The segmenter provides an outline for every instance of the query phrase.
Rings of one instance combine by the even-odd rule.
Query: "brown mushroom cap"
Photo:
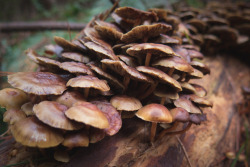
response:
[[[64,51],[71,51],[69,52],[76,51],[85,51],[83,48],[73,42],[68,41],[61,37],[55,36],[54,35],[54,40],[56,43],[58,45],[62,47]]]
[[[65,162],[63,163],[69,162],[70,158],[68,152],[64,150],[58,149],[54,152],[54,159],[60,162]]]
[[[170,112],[172,116],[174,121],[187,122],[189,121],[189,115],[188,111],[182,108],[178,107],[177,108],[171,109]]]
[[[152,67],[142,66],[138,66],[136,69],[141,72],[149,75],[156,79],[160,80],[160,82],[170,85],[170,86],[175,88],[177,91],[181,91],[182,89],[180,84],[174,79],[169,76],[165,73],[158,69]]]
[[[212,107],[213,105],[211,102],[203,98],[193,94],[191,95],[189,95],[190,100],[197,104],[198,105],[204,107]]]
[[[199,79],[204,77],[202,76],[204,76],[202,72],[194,68],[194,71],[190,73],[187,74],[187,78],[194,79]]]
[[[201,32],[203,32],[205,29],[207,25],[206,24],[204,21],[194,18],[189,20],[186,22],[186,23],[191,25],[195,27]]]
[[[62,57],[73,60],[79,62],[85,63],[89,63],[90,61],[90,57],[84,55],[79,53],[73,52],[65,52],[61,54]]]
[[[90,141],[88,142],[92,143],[96,143],[102,140],[106,135],[105,131],[102,129],[101,129],[90,127],[89,132],[89,139]]]
[[[27,115],[25,116],[29,116],[34,115],[33,106],[35,105],[31,102],[28,102],[26,103],[21,106],[21,110]]]
[[[78,122],[81,122],[86,124],[100,129],[104,129],[109,127],[109,123],[108,120],[101,110],[95,105],[87,102],[76,102],[72,107],[68,109],[65,113],[67,117],[74,120]]]
[[[58,75],[46,72],[20,72],[10,75],[8,75],[8,81],[12,86],[22,90],[25,92],[40,95],[45,95],[54,94],[56,95],[61,94],[66,90],[65,81],[60,77]]]
[[[153,83],[153,80],[150,78],[139,72],[135,69],[131,67],[126,65],[126,64],[121,61],[115,61],[107,59],[104,59],[100,61],[105,64],[106,66],[107,64],[107,67],[112,69],[113,70],[117,73],[123,76],[128,75],[129,75],[132,79],[142,81],[142,82]]]
[[[131,43],[139,41],[142,41],[147,42],[145,41],[144,40],[147,38],[151,38],[159,36],[160,34],[164,34],[172,29],[172,27],[168,25],[159,23],[158,24],[148,25],[142,25],[134,27],[133,29],[122,36],[121,41],[125,43]]]
[[[158,85],[156,89],[155,89],[153,93],[158,97],[164,98],[163,97],[167,99],[171,99],[174,100],[179,98],[178,92],[175,90],[170,88],[166,88],[166,86],[164,85]]]
[[[80,147],[88,147],[89,143],[89,138],[86,130],[84,128],[83,130],[71,132],[67,134],[66,135],[64,141],[63,140],[62,145],[69,148]]]
[[[75,130],[79,129],[83,127],[83,124],[80,124],[76,122],[70,120],[65,116],[65,112],[68,108],[65,106],[57,102],[49,101],[43,101],[38,104],[34,105],[33,109],[35,114],[39,120],[40,120],[44,123],[52,127],[53,127],[66,130]]]
[[[68,107],[72,107],[74,103],[82,101],[86,101],[85,100],[82,94],[76,91],[65,91],[63,94],[58,97],[55,97],[54,99],[55,101]]]
[[[50,127],[44,124],[34,117],[28,117],[26,118],[21,120],[17,122],[13,125],[11,127],[11,131],[16,141],[26,146],[43,148],[54,147],[60,144],[63,140],[62,134],[57,130]]]
[[[137,66],[138,66],[137,60],[134,58],[129,56],[123,55],[118,55],[119,59],[125,63],[127,65],[134,68]]]
[[[202,63],[197,61],[194,61],[190,62],[190,65],[195,68],[202,72],[204,74],[202,75],[210,74],[210,70],[209,67]]]
[[[163,34],[160,34],[160,36],[155,38],[149,41],[153,43],[168,44],[180,44],[182,43],[181,39],[179,39],[176,37],[171,37],[167,35]]]
[[[122,126],[122,122],[121,117],[119,113],[110,103],[106,102],[96,101],[91,102],[91,103],[96,105],[105,115],[107,118],[109,122],[109,128],[104,129],[105,132],[110,136],[114,135],[119,131]]]
[[[93,73],[90,68],[86,65],[82,63],[72,62],[62,62],[64,63],[60,63],[59,67],[64,70],[69,71],[71,73],[85,74],[89,75],[93,75]]]
[[[197,91],[195,89],[190,83],[186,82],[179,82],[184,92],[185,91],[186,91],[194,93]]]
[[[176,57],[164,57],[157,60],[152,63],[153,66],[159,66],[169,68],[173,68],[182,72],[191,73],[195,70],[187,61],[182,58],[178,57],[174,56]]]
[[[207,93],[206,89],[199,85],[195,84],[191,84],[195,89],[195,94],[200,97],[203,97],[207,95]]]
[[[112,97],[110,101],[110,102],[112,105],[113,106],[118,110],[123,111],[132,111],[139,110],[142,106],[141,102],[137,99],[133,97],[131,97],[124,95],[119,95]]]
[[[193,104],[192,103],[192,102],[184,97],[181,96],[180,98],[174,101],[174,105],[177,107],[180,107],[186,110],[190,113],[199,114],[201,114],[201,110]]]
[[[144,55],[145,57],[147,53],[152,53],[153,55],[162,56],[177,56],[174,51],[173,51],[171,47],[162,44],[148,43],[143,43],[139,44],[136,44],[131,47],[126,51],[129,55],[134,56],[140,57]]]
[[[19,121],[26,118],[26,117],[25,113],[21,110],[15,109],[8,109],[3,115],[3,121],[8,123],[10,125],[14,124]]]
[[[87,75],[88,76],[79,76],[75,78],[70,79],[67,83],[67,86],[83,88],[93,88],[103,91],[109,91],[110,89],[108,85],[105,80],[101,80],[96,77],[91,76]]]
[[[60,64],[61,63],[57,61],[46,57],[44,57],[38,56],[40,57],[36,57],[36,58],[38,62],[38,64],[42,65],[43,66],[47,66],[50,65],[48,66],[58,67]]]
[[[6,108],[7,110],[10,109],[20,109],[22,105],[28,101],[28,96],[22,91],[17,89],[11,88],[6,88],[1,90],[0,91],[0,106]]]
[[[149,104],[141,108],[136,114],[136,116],[146,121],[154,122],[159,123],[169,123],[173,122],[173,120],[172,116],[169,111],[166,107],[160,104],[156,104],[154,102],[153,104]]]

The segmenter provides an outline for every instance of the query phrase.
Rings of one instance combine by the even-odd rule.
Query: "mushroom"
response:
[[[89,139],[88,134],[86,130],[87,129],[82,129],[82,130],[70,132],[65,135],[65,138],[63,142],[62,141],[62,145],[70,149],[74,148],[75,147],[88,147],[89,145]]]
[[[61,133],[57,130],[44,124],[37,119],[36,117],[32,116],[21,120],[17,122],[9,128],[11,128],[11,130],[12,134],[17,142],[21,143],[21,144],[26,146],[33,147],[45,148],[54,147],[58,145],[63,142],[63,137]]]
[[[65,106],[57,102],[49,101],[43,101],[38,104],[34,105],[33,110],[37,118],[44,123],[52,127],[61,129],[66,130],[77,130],[83,127],[83,124],[82,124],[72,121],[65,116],[65,112],[68,108]]]
[[[6,122],[10,125],[12,125],[21,120],[26,118],[26,117],[25,113],[22,110],[18,109],[20,110],[16,109],[8,109],[5,113],[4,111],[3,117],[3,121]]]
[[[27,115],[25,116],[30,116],[34,115],[33,106],[35,105],[31,102],[28,102],[26,103],[21,106],[21,110]]]
[[[22,90],[11,88],[7,88],[0,90],[0,106],[6,108],[7,110],[12,109],[20,109],[22,105],[28,101],[28,97]]]
[[[95,105],[88,102],[77,102],[65,112],[65,115],[69,118],[78,122],[81,122],[87,125],[89,125],[100,129],[104,129],[109,127],[109,123],[108,120],[103,112]]]
[[[64,63],[60,63],[59,67],[64,70],[69,71],[71,73],[81,74],[94,75],[90,68],[86,65],[82,63],[72,62],[62,62]]]
[[[67,59],[73,60],[78,62],[85,63],[89,63],[90,61],[90,57],[84,55],[79,53],[73,52],[64,52],[60,55],[63,57]]]
[[[87,75],[85,76],[79,76],[75,78],[70,79],[67,83],[67,86],[73,87],[84,88],[84,98],[87,99],[89,93],[89,89],[92,88],[94,88],[103,91],[109,91],[110,89],[110,88],[106,82],[105,80],[101,80],[96,77],[91,76]]]
[[[174,105],[177,107],[180,107],[186,110],[190,113],[201,114],[201,110],[193,104],[192,103],[192,102],[185,97],[183,96],[180,97],[180,98],[174,101]]]
[[[169,111],[166,107],[160,104],[153,103],[145,106],[140,109],[139,110],[136,114],[136,116],[143,120],[152,122],[151,130],[150,141],[153,142],[154,140],[155,135],[157,126],[157,123],[169,123],[173,122],[173,120],[172,116]]]
[[[81,46],[83,45],[77,45],[75,41],[75,43],[73,42],[68,41],[61,37],[55,36],[54,37],[54,41],[55,41],[57,45],[61,46],[63,49],[63,51],[68,51],[72,52],[73,51],[84,52],[86,48],[86,47]]]
[[[48,95],[53,94],[57,95],[61,94],[66,90],[65,81],[60,77],[58,75],[46,72],[19,72],[14,74],[8,75],[8,82],[14,87],[22,90],[27,93],[35,94],[40,95]]]
[[[57,149],[54,153],[54,159],[60,162],[67,163],[65,162],[69,162],[70,158],[69,159],[69,155],[67,151],[61,149]]]
[[[174,52],[171,47],[161,44],[147,43],[143,43],[141,44],[137,44],[131,47],[126,51],[129,55],[139,57],[139,58],[144,55],[146,56],[145,61],[145,66],[149,66],[151,58],[152,55],[161,56],[177,56]]]

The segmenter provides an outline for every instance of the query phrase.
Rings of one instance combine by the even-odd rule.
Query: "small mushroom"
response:
[[[170,113],[168,109],[164,106],[160,104],[152,103],[153,104],[149,104],[141,108],[136,114],[136,116],[143,120],[147,121],[152,122],[151,130],[150,141],[153,142],[154,140],[155,135],[156,131],[157,123],[172,123],[173,121],[172,115]]]
[[[26,117],[25,113],[22,110],[18,109],[20,110],[16,109],[8,109],[5,113],[4,111],[3,117],[3,121],[6,122],[10,125],[12,125],[21,120],[26,118]]]
[[[186,110],[190,113],[199,114],[201,114],[201,110],[197,107],[189,100],[185,97],[183,96],[180,97],[180,98],[174,101],[174,105],[177,107],[180,107]]]

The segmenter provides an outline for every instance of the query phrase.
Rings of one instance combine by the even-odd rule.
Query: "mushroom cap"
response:
[[[57,95],[61,94],[66,90],[65,81],[60,77],[58,75],[46,72],[19,72],[14,74],[8,75],[8,81],[12,86],[22,90],[25,92],[33,94],[42,95],[46,95],[53,94]]]
[[[82,101],[86,101],[85,100],[82,94],[76,91],[65,91],[63,94],[58,97],[55,97],[54,100],[55,101],[68,107],[72,107],[74,103]]]
[[[63,50],[63,48],[58,45],[50,44],[46,45],[44,47],[44,51],[46,54],[55,55],[53,54],[57,55],[60,55]]]
[[[26,103],[21,106],[21,110],[27,115],[25,116],[29,116],[34,115],[33,106],[35,105],[31,102],[28,102]]]
[[[104,59],[100,61],[105,64],[106,66],[107,64],[107,67],[112,69],[113,70],[117,73],[123,76],[128,75],[133,79],[136,80],[143,81],[141,82],[153,83],[153,80],[149,77],[148,77],[141,73],[136,70],[136,69],[126,65],[126,64],[121,61],[115,61],[107,59]]]
[[[96,143],[102,140],[106,135],[105,131],[102,129],[101,129],[90,127],[89,134],[89,139],[90,141],[88,142],[92,143]]]
[[[65,162],[63,163],[69,162],[70,158],[68,152],[67,151],[58,149],[58,151],[57,149],[54,153],[54,159],[60,162]]]
[[[160,36],[155,38],[149,41],[153,43],[168,44],[180,44],[182,43],[181,39],[179,39],[176,37],[171,37],[167,35],[163,34],[160,34]]]
[[[95,30],[99,33],[100,36],[106,39],[109,39],[115,41],[119,41],[121,38],[123,34],[121,30],[113,24],[101,21],[96,21],[96,24],[98,24],[94,26]]]
[[[83,88],[93,88],[103,91],[109,91],[110,89],[110,88],[105,80],[101,80],[96,77],[91,76],[87,75],[85,76],[79,76],[75,78],[70,79],[67,83],[67,86]]]
[[[211,102],[205,99],[194,94],[190,95],[189,96],[191,101],[195,103],[200,106],[205,107],[212,107],[213,105]]]
[[[44,57],[38,56],[40,57],[36,57],[36,58],[38,62],[38,64],[42,65],[43,66],[48,66],[49,65],[54,67],[58,67],[60,64],[61,63],[57,61],[46,57]]]
[[[41,56],[37,54],[37,52],[32,49],[31,50],[30,48],[26,50],[25,53],[27,57],[31,60],[36,63],[38,63],[37,57]]]
[[[199,85],[195,84],[191,84],[195,89],[195,94],[200,97],[203,97],[207,95],[207,92],[205,88]]]
[[[60,63],[59,67],[64,70],[69,71],[71,73],[85,74],[89,75],[93,75],[93,73],[90,68],[86,65],[82,63],[72,62],[62,62],[64,63]]]
[[[123,111],[132,111],[139,110],[142,106],[141,102],[137,99],[133,97],[131,97],[124,95],[119,95],[112,97],[110,101],[110,102],[112,105],[113,106],[118,110]]]
[[[105,132],[110,136],[114,135],[119,131],[122,126],[122,121],[121,117],[119,113],[110,103],[106,102],[97,101],[93,101],[92,104],[94,104],[104,113],[107,118],[109,122],[109,128],[104,129]]]
[[[79,62],[85,63],[89,63],[90,61],[90,57],[84,55],[79,53],[73,52],[65,52],[61,54],[62,57],[73,60]]]
[[[203,32],[205,30],[206,26],[207,26],[205,22],[199,19],[194,18],[189,20],[186,22],[186,23],[191,25],[195,27],[201,32]]]
[[[92,70],[98,74],[100,78],[103,78],[108,81],[109,84],[113,87],[118,90],[122,90],[122,92],[125,88],[123,84],[117,79],[108,73],[104,71],[100,68],[94,64],[89,63],[88,65],[89,65]]]
[[[0,106],[6,108],[7,110],[10,109],[20,109],[22,105],[28,101],[28,97],[22,90],[11,88],[7,88],[0,90]]]
[[[21,120],[26,118],[26,117],[25,113],[21,110],[15,109],[8,109],[3,115],[3,121],[9,123],[7,124],[12,125]]]
[[[202,53],[195,50],[187,50],[188,52],[188,56],[189,54],[190,59],[195,59],[195,58],[199,59],[203,59],[204,57],[204,55]]]
[[[146,121],[154,122],[159,123],[169,123],[173,122],[173,119],[171,114],[168,109],[164,106],[160,104],[152,103],[153,104],[149,104],[141,108],[136,114],[136,116]]]
[[[89,137],[87,132],[84,128],[83,130],[71,132],[65,135],[64,142],[63,140],[62,145],[69,148],[80,147],[88,147],[89,145]]]
[[[167,18],[168,11],[165,9],[156,8],[152,8],[147,11],[154,12],[156,14],[159,19],[159,20],[163,20]]]
[[[123,55],[118,55],[119,59],[125,63],[127,65],[134,68],[137,66],[138,66],[137,60],[134,58],[129,56]]]
[[[158,69],[152,67],[144,66],[138,66],[136,69],[141,72],[149,75],[156,79],[160,80],[160,82],[170,85],[170,86],[175,88],[177,91],[181,91],[182,90],[181,86],[176,80],[172,78],[162,71]]]
[[[68,41],[61,37],[55,36],[54,35],[54,40],[56,43],[58,45],[62,47],[64,51],[71,51],[69,52],[76,51],[84,51],[86,50],[82,47],[73,42]]]
[[[195,68],[202,72],[204,74],[202,75],[210,74],[210,70],[209,67],[202,63],[197,61],[194,61],[190,62],[190,65]]]
[[[190,83],[186,82],[179,82],[184,92],[185,91],[186,91],[194,93],[197,91],[195,89]]]
[[[12,134],[17,142],[21,143],[23,145],[33,147],[45,148],[54,147],[58,145],[63,141],[63,137],[61,133],[57,130],[52,128],[47,125],[46,125],[41,122],[36,118],[32,116],[33,117],[28,117],[17,122],[13,125],[11,126],[11,130]]]
[[[174,56],[176,57],[164,57],[157,60],[152,63],[153,66],[159,66],[169,68],[173,68],[182,72],[191,73],[195,70],[187,61],[182,58],[178,57]]]
[[[199,79],[204,77],[202,76],[204,76],[202,72],[194,68],[194,71],[190,73],[187,74],[187,78],[188,77],[191,79]]]
[[[180,98],[174,101],[174,105],[177,107],[180,107],[186,110],[190,113],[199,114],[201,114],[201,110],[197,107],[189,100],[182,96]]]
[[[57,102],[51,101],[43,101],[38,104],[34,105],[33,110],[38,119],[44,123],[52,127],[67,130],[75,130],[79,129],[83,127],[83,124],[80,124],[76,122],[72,121],[65,116],[65,112],[68,108],[65,106]]]
[[[187,110],[186,110],[182,108],[178,107],[177,108],[171,109],[170,112],[172,116],[174,121],[184,122],[188,122],[190,118],[189,119],[189,114]]]
[[[179,98],[178,92],[176,90],[169,88],[168,88],[164,85],[158,85],[156,89],[155,89],[153,93],[158,97],[170,99],[174,100]]]
[[[134,42],[141,41],[146,38],[144,37],[151,38],[156,37],[160,35],[160,34],[164,34],[172,29],[172,26],[164,24],[158,23],[159,24],[147,25],[142,25],[134,27],[134,28],[125,34],[122,35],[121,41],[125,43],[132,43]],[[144,42],[146,42],[145,40]]]
[[[143,43],[139,44],[136,44],[131,47],[126,51],[129,55],[134,56],[140,57],[144,55],[145,57],[147,53],[152,53],[153,55],[162,56],[177,56],[174,51],[173,51],[171,47],[162,44],[148,43]]]
[[[78,122],[81,122],[94,127],[101,129],[105,129],[109,127],[109,123],[108,120],[103,112],[95,105],[88,102],[76,102],[72,107],[68,109],[65,113],[67,117],[74,120]]]

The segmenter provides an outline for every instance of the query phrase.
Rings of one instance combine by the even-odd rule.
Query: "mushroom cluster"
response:
[[[180,20],[166,10],[158,9],[151,9],[147,11],[143,11],[130,7],[119,7],[111,15],[114,22],[105,22],[100,16],[93,19],[78,35],[73,41],[68,41],[60,37],[53,37],[57,45],[50,45],[45,47],[45,51],[43,56],[30,49],[26,51],[28,57],[39,65],[37,72],[20,72],[8,75],[8,82],[14,88],[7,88],[0,91],[0,105],[8,110],[4,115],[4,121],[8,122],[12,133],[16,141],[26,146],[43,148],[54,147],[61,145],[67,148],[80,147],[87,147],[90,143],[94,143],[103,139],[106,135],[111,136],[116,134],[122,126],[122,119],[131,118],[135,116],[145,121],[152,122],[150,141],[154,141],[157,130],[157,125],[161,124],[159,137],[169,134],[176,134],[183,133],[193,124],[199,124],[206,119],[203,109],[205,107],[212,107],[211,103],[204,98],[207,92],[201,85],[193,84],[188,81],[195,79],[200,79],[205,75],[210,73],[209,67],[202,63],[203,55],[192,45],[183,45],[186,38],[185,34],[190,32],[183,25]],[[187,124],[186,128],[179,131],[175,129],[179,123]],[[52,59],[50,55],[57,58]]]
[[[219,51],[226,52],[233,52],[242,54],[245,56],[250,53],[250,16],[250,5],[246,3],[242,2],[235,3],[225,2],[221,6],[221,2],[212,1],[207,4],[205,9],[199,9],[185,6],[184,4],[176,6],[176,10],[175,14],[179,16],[185,27],[189,30],[186,34],[185,40],[186,47],[190,48],[196,48],[196,50],[202,49],[207,53],[215,53]]]

